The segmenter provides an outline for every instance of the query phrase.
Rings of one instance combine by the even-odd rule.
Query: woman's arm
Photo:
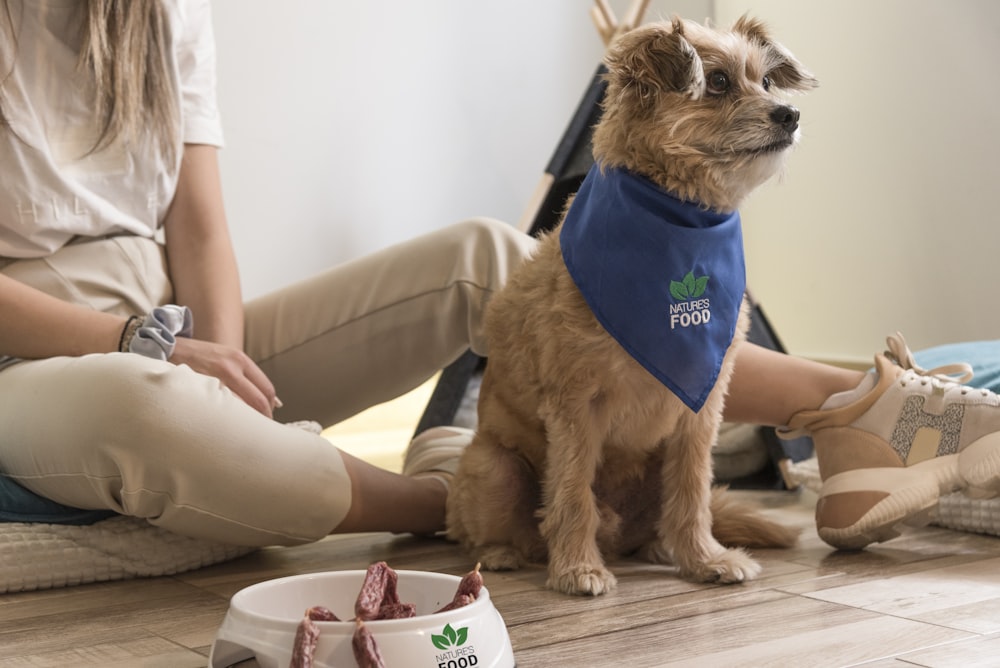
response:
[[[184,149],[176,194],[164,222],[169,273],[174,289],[174,302],[191,308],[194,318],[194,339],[178,338],[171,361],[180,364],[186,364],[195,370],[216,377],[251,406],[269,416],[277,403],[274,388],[269,379],[243,351],[244,315],[238,272],[224,211],[216,148],[212,146],[187,144]]]
[[[184,153],[177,192],[166,219],[169,262],[177,302],[190,306],[195,313],[196,335],[241,351],[243,343],[243,315],[238,276],[223,211],[215,148],[207,146],[188,146]],[[76,356],[90,353],[116,351],[126,318],[67,303],[0,274],[0,354],[30,359],[63,355]]]
[[[0,274],[0,345],[0,354],[28,359],[43,358],[62,355],[75,356],[92,353],[116,352],[126,318],[85,308],[60,300],[4,275]]]
[[[224,210],[216,150],[215,146],[187,144],[184,149],[176,194],[164,222],[169,273],[174,287],[174,302],[190,307],[194,315],[195,338],[243,349],[243,306],[238,271]]]
[[[241,350],[243,345],[243,315],[239,281],[223,210],[215,147],[189,146],[185,149],[176,196],[166,217],[169,266],[175,289],[175,300],[192,308],[195,314],[196,336]],[[116,351],[126,318],[67,303],[1,274],[0,276],[0,354],[30,359],[64,355],[75,356],[91,353]]]

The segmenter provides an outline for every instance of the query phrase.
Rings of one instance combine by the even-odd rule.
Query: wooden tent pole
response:
[[[644,15],[648,7],[650,0],[633,0],[631,5],[622,22],[623,29],[622,32],[633,29],[641,23]]]
[[[591,17],[606,47],[610,46],[614,39],[621,34],[636,27],[640,24],[651,0],[633,0],[621,21],[616,18],[607,0],[595,0],[595,5],[591,10]]]
[[[623,20],[619,21],[615,15],[607,0],[595,0],[595,5],[591,10],[591,16],[599,34],[606,47],[620,34],[636,27],[640,24],[651,0],[633,0],[626,13]],[[556,178],[554,174],[545,171],[530,198],[517,226],[519,230],[527,232],[531,229],[540,208],[545,199],[552,188]]]
[[[613,11],[606,0],[596,0],[595,5],[591,10],[591,16],[599,34],[606,47],[614,39],[618,23]]]

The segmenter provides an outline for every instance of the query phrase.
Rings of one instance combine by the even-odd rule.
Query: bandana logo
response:
[[[671,331],[679,326],[683,328],[707,324],[711,320],[710,302],[709,298],[699,299],[705,292],[710,276],[695,277],[692,270],[680,281],[671,280],[669,287],[670,294],[679,303],[669,304],[669,317]]]

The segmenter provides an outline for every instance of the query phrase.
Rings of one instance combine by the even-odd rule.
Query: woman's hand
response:
[[[273,409],[280,405],[277,399],[274,387],[262,370],[241,350],[221,344],[189,338],[177,337],[175,347],[169,361],[176,364],[185,364],[197,372],[217,378],[227,387],[254,409],[269,417],[273,417]]]

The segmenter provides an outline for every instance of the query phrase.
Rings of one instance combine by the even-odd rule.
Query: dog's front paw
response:
[[[685,569],[684,574],[692,579],[702,582],[715,582],[725,584],[745,582],[754,578],[761,572],[761,566],[742,549],[727,549],[709,560],[698,564],[691,570]]]
[[[547,585],[550,588],[563,593],[578,595],[601,595],[613,589],[617,583],[615,576],[608,570],[601,566],[589,566],[581,565],[556,572],[551,567]]]

